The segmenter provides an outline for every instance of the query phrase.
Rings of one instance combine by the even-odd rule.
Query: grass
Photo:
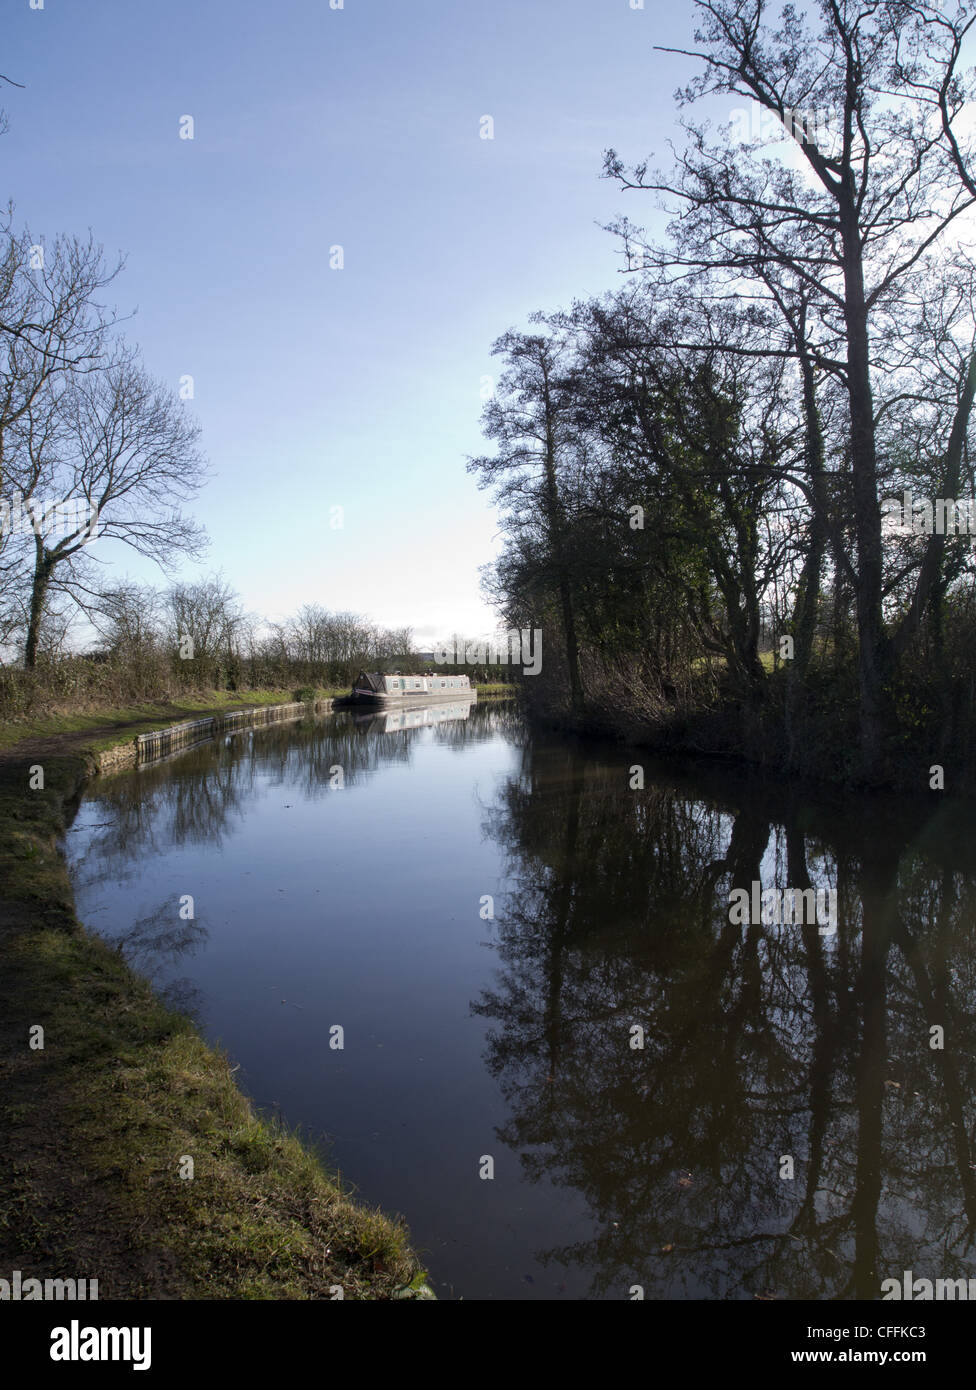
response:
[[[97,1278],[100,1298],[315,1299],[387,1299],[433,1297],[403,1224],[357,1202],[338,1176],[329,1172],[312,1146],[258,1114],[236,1085],[227,1057],[205,1043],[188,1019],[165,1008],[111,946],[82,928],[75,916],[70,880],[54,841],[95,763],[90,750],[5,757],[0,762],[0,935],[4,964],[0,982],[0,1266],[35,1277]],[[141,730],[228,704],[271,703],[249,697],[167,708],[166,720],[153,705],[117,712],[116,744]],[[77,736],[92,727],[87,716],[66,716],[44,732]],[[30,762],[44,766],[44,789],[29,790]],[[44,1027],[44,1049],[29,1047],[30,1029]],[[193,1160],[193,1178],[181,1176],[187,1157]],[[94,743],[111,746],[111,734]]]
[[[169,724],[219,711],[290,702],[296,698],[294,689],[243,691],[213,691],[190,695],[178,701],[149,703],[125,707],[96,707],[83,712],[61,713],[23,721],[0,721],[0,750],[9,749],[28,739],[49,738],[61,735],[90,733],[93,739],[84,745],[96,752],[133,738],[138,734],[165,727]],[[315,690],[316,699],[336,698],[349,692],[324,688]]]

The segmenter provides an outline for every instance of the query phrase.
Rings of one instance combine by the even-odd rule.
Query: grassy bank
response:
[[[293,697],[291,691],[161,708],[145,706],[119,712],[114,731],[92,714],[64,716],[33,729],[29,741],[9,739],[0,766],[0,1140],[4,1180],[0,1195],[0,1277],[17,1268],[27,1276],[97,1278],[100,1298],[330,1299],[340,1287],[346,1299],[426,1298],[425,1277],[402,1225],[357,1203],[308,1146],[258,1115],[237,1087],[228,1060],[205,1043],[188,1020],[164,1008],[113,948],[82,928],[75,916],[71,884],[55,844],[88,777],[96,771],[96,753],[143,732],[229,704],[236,708]],[[40,763],[44,771],[44,789],[29,789],[29,768]],[[32,1029],[43,1027],[43,1049],[30,1047]]]
[[[202,717],[217,712],[290,702],[296,698],[321,700],[345,698],[350,688],[305,687],[300,690],[294,688],[239,691],[216,690],[193,694],[174,701],[159,701],[121,707],[102,705],[23,719],[0,719],[0,752],[14,750],[21,744],[35,746],[40,741],[73,745],[95,753],[176,722]],[[486,683],[475,686],[479,699],[509,697],[518,694],[518,686],[506,683]]]
[[[0,750],[11,749],[21,742],[53,739],[65,735],[76,735],[77,746],[97,752],[147,732],[184,720],[201,717],[217,712],[290,702],[296,698],[295,689],[263,689],[243,692],[216,690],[192,694],[175,701],[152,702],[122,707],[104,705],[21,720],[0,720]],[[315,699],[336,698],[348,694],[348,690],[314,688]]]

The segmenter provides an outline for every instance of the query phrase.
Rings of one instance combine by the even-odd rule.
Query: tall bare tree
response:
[[[681,216],[672,245],[649,249],[651,266],[724,278],[726,292],[761,294],[776,307],[767,285],[771,269],[806,290],[807,359],[817,370],[834,376],[846,391],[858,642],[861,754],[864,773],[874,776],[883,765],[888,686],[894,653],[883,610],[884,561],[880,505],[876,394],[877,347],[898,317],[900,291],[934,256],[976,201],[973,150],[961,132],[961,118],[973,95],[973,82],[961,69],[962,46],[975,20],[965,8],[897,0],[817,0],[812,19],[790,6],[774,18],[769,0],[694,0],[701,21],[693,50],[666,50],[699,59],[705,70],[678,94],[683,105],[709,95],[742,97],[776,119],[792,141],[793,163],[769,160],[756,148],[735,151],[710,139],[705,127],[688,124],[690,138],[673,176],[649,174],[646,162],[628,173],[616,152],[607,151],[605,171],[627,188],[655,189]],[[943,448],[950,477],[958,438],[965,433],[972,396],[965,381],[960,387],[960,415]]]
[[[71,593],[83,603],[90,590],[82,574],[83,562],[97,538],[115,539],[168,569],[183,557],[200,554],[204,541],[203,530],[180,510],[181,504],[193,497],[205,479],[204,463],[197,446],[199,431],[173,393],[147,376],[134,349],[120,342],[106,363],[83,373],[49,380],[11,429],[16,472],[23,485],[24,507],[31,520],[32,575],[24,659],[27,668],[36,662],[41,621],[52,589]]]

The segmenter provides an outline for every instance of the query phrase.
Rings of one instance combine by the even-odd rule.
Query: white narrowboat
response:
[[[467,675],[437,675],[430,672],[420,675],[369,673],[362,671],[353,685],[351,699],[354,704],[383,708],[430,704],[435,701],[467,699],[476,700],[477,696]]]

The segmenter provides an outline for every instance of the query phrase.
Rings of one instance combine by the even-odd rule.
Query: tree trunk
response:
[[[796,730],[804,686],[811,661],[822,572],[827,544],[827,500],[824,473],[824,442],[816,394],[813,364],[805,344],[798,342],[802,380],[806,435],[805,446],[807,471],[814,497],[811,516],[809,545],[802,569],[793,614],[794,656],[787,675],[786,730],[789,760],[793,761]]]
[[[571,709],[574,717],[581,717],[583,710],[583,691],[580,671],[579,652],[574,609],[568,580],[565,576],[560,579],[560,594],[570,685]]]
[[[892,640],[892,660],[896,663],[917,631],[924,611],[940,588],[946,537],[936,532],[933,518],[933,530],[928,542],[910,607],[898,627]],[[976,392],[976,354],[970,361],[953,422],[947,447],[941,494],[943,499],[958,499],[963,452]]]
[[[870,375],[868,324],[864,286],[861,238],[852,191],[841,206],[845,287],[845,311],[855,534],[858,568],[856,599],[860,712],[861,773],[873,780],[880,776],[883,764],[886,717],[887,644],[882,615],[882,548],[881,517],[877,494],[877,469],[873,399]]]
[[[546,441],[544,465],[546,482],[547,509],[551,540],[557,564],[559,592],[570,686],[571,713],[575,719],[581,718],[583,711],[583,692],[579,660],[579,648],[568,566],[565,550],[566,521],[559,490],[556,462],[555,430],[548,383],[546,378],[544,402],[546,417]]]
[[[44,610],[52,569],[45,552],[42,538],[36,537],[37,556],[32,586],[29,621],[25,646],[24,663],[26,670],[35,668]]]

